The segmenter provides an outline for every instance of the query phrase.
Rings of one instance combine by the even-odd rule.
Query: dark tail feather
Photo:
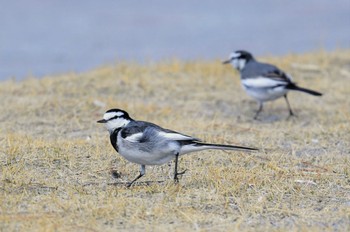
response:
[[[247,147],[242,146],[228,145],[216,144],[204,143],[200,142],[196,142],[196,145],[203,146],[207,146],[211,148],[212,149],[230,150],[246,150],[253,151],[257,151],[260,149]]]
[[[319,92],[304,88],[299,87],[295,85],[289,85],[285,87],[290,90],[294,90],[303,92],[316,96],[322,96],[322,93],[319,93]]]

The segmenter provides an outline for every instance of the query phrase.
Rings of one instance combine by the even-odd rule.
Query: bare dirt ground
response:
[[[238,74],[231,67],[221,65],[220,61],[206,61],[189,62],[175,61],[144,65],[128,63],[118,64],[112,67],[103,67],[84,74],[70,74],[40,79],[28,79],[20,82],[8,81],[0,83],[0,131],[0,231],[7,231],[164,231],[168,230],[183,231],[193,230],[206,231],[317,231],[321,230],[350,231],[350,51],[339,51],[330,53],[322,52],[278,57],[264,57],[260,59],[277,65],[292,75],[298,84],[324,93],[323,97],[314,97],[303,93],[291,92],[288,97],[297,117],[288,118],[288,112],[283,98],[267,104],[259,120],[252,120],[258,105],[241,90]],[[96,123],[106,110],[116,107],[126,110],[135,119],[150,121],[165,127],[201,138],[205,141],[259,147],[261,151],[252,153],[213,151],[206,151],[184,156],[180,160],[180,169],[189,169],[176,186],[172,181],[173,164],[147,168],[146,176],[130,189],[121,184],[132,179],[138,174],[139,166],[128,162],[115,152],[110,144],[108,133],[104,127]],[[121,178],[114,178],[112,173],[119,173]]]

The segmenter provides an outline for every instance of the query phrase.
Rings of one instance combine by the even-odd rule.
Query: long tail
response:
[[[255,151],[259,150],[257,148],[253,148],[241,146],[231,145],[218,144],[214,144],[198,142],[195,144],[198,146],[205,146],[209,148],[207,149],[212,149],[229,150],[244,150]]]
[[[286,88],[290,90],[294,90],[303,92],[316,96],[322,96],[322,93],[320,93],[316,91],[300,87],[293,84],[291,85],[287,85]]]
[[[183,146],[181,150],[182,150],[181,153],[184,154],[197,151],[212,149],[221,150],[232,150],[251,151],[257,151],[260,149],[255,148],[240,146],[231,145],[215,144],[206,143],[198,142],[197,141],[190,144]]]

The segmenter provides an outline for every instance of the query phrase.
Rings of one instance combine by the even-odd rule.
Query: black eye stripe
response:
[[[106,119],[108,121],[115,119],[120,118],[128,120],[132,120],[131,119],[128,113],[125,111],[118,109],[111,109],[105,112],[107,113],[104,114],[111,113],[116,113],[114,114],[109,115],[113,117]]]
[[[124,118],[122,116],[124,115],[119,116],[117,115],[107,120],[108,121],[119,118]]]

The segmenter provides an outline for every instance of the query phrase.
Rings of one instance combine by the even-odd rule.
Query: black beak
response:
[[[98,120],[97,123],[106,123],[108,121],[104,119],[100,119],[102,120]]]
[[[225,60],[227,61],[223,61],[222,64],[227,64],[231,63],[231,60]]]

